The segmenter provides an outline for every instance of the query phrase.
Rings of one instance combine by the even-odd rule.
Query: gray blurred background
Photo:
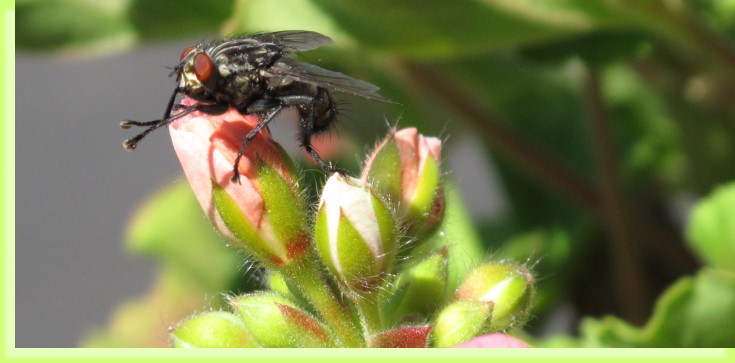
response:
[[[182,42],[143,46],[127,52],[90,59],[77,59],[18,52],[16,60],[16,347],[75,347],[91,328],[105,326],[112,311],[123,301],[142,294],[149,287],[155,268],[151,260],[126,254],[123,247],[124,230],[131,213],[153,192],[182,176],[167,132],[162,129],[149,136],[133,154],[124,151],[120,142],[134,134],[136,130],[122,130],[117,126],[123,119],[150,120],[161,116],[174,85],[166,67],[177,61],[181,50],[202,38]],[[445,153],[446,165],[454,174],[471,212],[477,217],[489,217],[501,212],[505,205],[492,172],[478,150],[480,144],[469,135],[451,135]],[[294,125],[286,122],[274,122],[272,128],[275,137],[295,157]],[[375,140],[387,132],[386,122],[375,122]]]

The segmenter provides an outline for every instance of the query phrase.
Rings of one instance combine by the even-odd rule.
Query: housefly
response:
[[[135,126],[146,128],[143,132],[123,142],[123,146],[130,151],[135,150],[139,142],[149,133],[195,111],[213,115],[222,114],[231,106],[243,114],[258,114],[261,118],[259,124],[243,139],[241,147],[234,162],[232,182],[239,181],[238,164],[249,143],[257,133],[285,109],[295,108],[299,115],[299,143],[323,169],[330,171],[339,171],[321,158],[311,145],[312,136],[327,130],[333,123],[337,114],[337,106],[331,95],[332,91],[384,102],[392,102],[379,95],[377,86],[351,77],[291,58],[295,52],[313,50],[333,43],[329,37],[310,31],[281,31],[272,33],[260,33],[223,39],[188,47],[182,52],[180,60],[171,73],[177,77],[177,85],[171,96],[162,119],[147,122],[129,121],[121,122],[121,127],[126,129]],[[197,101],[194,105],[188,106],[173,104],[180,93]]]

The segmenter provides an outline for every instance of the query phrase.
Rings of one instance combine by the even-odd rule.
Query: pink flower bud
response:
[[[369,158],[361,175],[362,180],[368,180],[380,191],[388,195],[392,201],[398,205],[400,215],[406,219],[411,234],[424,234],[433,230],[441,219],[444,207],[444,196],[439,165],[441,161],[441,140],[434,137],[428,137],[418,134],[417,128],[406,128],[401,130],[393,131],[376,149]]]
[[[240,183],[232,182],[233,166],[237,154],[246,135],[261,121],[255,115],[243,115],[232,109],[220,115],[211,115],[200,112],[193,112],[171,123],[169,128],[174,148],[197,199],[210,220],[221,233],[271,267],[281,266],[304,255],[308,250],[310,239],[306,227],[306,215],[293,174],[293,164],[281,147],[271,137],[267,129],[262,129],[249,144],[239,164]],[[193,100],[185,99],[183,103],[187,105],[193,104]]]
[[[500,333],[493,333],[474,338],[462,344],[454,346],[454,348],[532,348],[528,344],[516,338]]]

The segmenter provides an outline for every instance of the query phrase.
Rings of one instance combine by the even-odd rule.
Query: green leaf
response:
[[[643,328],[638,329],[617,318],[609,317],[600,320],[586,319],[581,328],[584,346],[597,347],[690,347],[694,348],[713,347],[735,347],[735,332],[732,328],[732,323],[735,319],[735,275],[726,271],[705,269],[695,276],[681,279],[667,290],[657,302],[652,316]]]
[[[127,236],[127,248],[136,253],[151,255],[176,268],[182,273],[190,275],[204,285],[215,290],[228,290],[241,273],[239,266],[242,262],[242,258],[234,249],[227,246],[225,239],[214,230],[202,211],[189,185],[184,181],[177,181],[156,194],[136,212],[130,224]]]
[[[718,188],[713,193],[698,203],[692,213],[687,232],[689,243],[701,259],[710,266],[735,272],[735,182]]]

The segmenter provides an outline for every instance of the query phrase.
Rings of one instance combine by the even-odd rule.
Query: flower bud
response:
[[[395,289],[389,298],[384,309],[385,319],[389,322],[397,322],[401,319],[416,320],[423,320],[431,317],[438,308],[446,303],[448,266],[447,261],[447,247],[441,249],[400,272],[394,284]]]
[[[391,212],[368,184],[360,180],[335,173],[327,181],[323,189],[316,219],[315,238],[318,251],[323,261],[340,282],[352,291],[364,291],[373,289],[381,284],[393,261],[397,248],[397,236],[396,225]]]
[[[492,320],[493,312],[493,303],[474,300],[463,300],[453,302],[440,311],[435,320],[435,325],[432,333],[434,346],[440,348],[447,347],[451,347],[469,340],[477,336],[488,332]]]
[[[280,348],[299,347],[303,348],[316,347],[327,347],[332,346],[332,340],[325,326],[316,319],[287,298],[271,292],[262,292],[236,297],[230,300],[231,307],[237,311],[254,340],[262,346],[272,348]]]
[[[388,195],[391,201],[397,204],[400,215],[406,222],[409,234],[419,236],[428,234],[438,226],[443,214],[444,206],[444,194],[440,169],[439,165],[441,161],[441,141],[437,138],[419,135],[416,128],[408,128],[397,131],[393,130],[389,136],[379,145],[369,158],[362,173],[361,179],[371,182],[382,193]]]
[[[505,330],[511,327],[524,324],[530,310],[533,293],[533,275],[524,267],[507,264],[489,264],[482,265],[471,272],[466,278],[455,294],[455,299],[462,301],[477,301],[494,303],[494,308],[492,322],[489,332]]]
[[[394,329],[377,334],[371,337],[368,342],[368,348],[425,348],[427,345],[427,340],[432,327],[430,326],[419,326],[417,327],[405,327]]]
[[[171,331],[172,345],[178,348],[249,348],[258,347],[248,332],[242,320],[237,316],[231,313],[222,311],[212,311],[197,315],[181,323]]]
[[[200,204],[214,226],[237,245],[243,248],[269,267],[277,268],[305,256],[310,244],[305,208],[294,175],[293,163],[281,147],[273,141],[267,129],[262,129],[249,144],[239,163],[240,183],[231,181],[234,161],[245,137],[261,120],[256,116],[239,114],[234,108],[220,115],[210,115],[200,112],[193,112],[171,123],[169,127],[173,145],[189,182]],[[191,99],[185,99],[184,104],[192,104]]]

